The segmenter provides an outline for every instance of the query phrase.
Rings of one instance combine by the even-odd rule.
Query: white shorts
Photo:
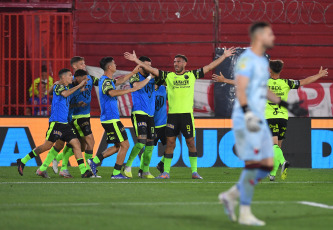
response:
[[[261,126],[260,131],[256,132],[252,132],[248,131],[245,127],[241,129],[233,129],[235,137],[235,144],[238,157],[242,160],[247,161],[259,161],[265,159],[274,157],[273,149],[273,145],[271,132],[268,126],[266,121]]]

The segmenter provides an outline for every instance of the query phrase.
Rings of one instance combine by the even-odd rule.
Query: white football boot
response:
[[[250,206],[246,205],[240,205],[240,209],[239,224],[253,226],[265,226],[266,223],[265,222],[258,219],[252,214]]]
[[[218,198],[221,204],[223,204],[226,215],[228,216],[230,220],[234,222],[237,221],[237,217],[235,213],[235,209],[238,203],[238,201],[239,195],[240,195],[236,185],[235,185],[232,187],[227,191],[219,194]]]

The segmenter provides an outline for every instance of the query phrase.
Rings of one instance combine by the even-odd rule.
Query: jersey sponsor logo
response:
[[[165,103],[165,98],[162,96],[156,96],[155,101],[155,110],[158,111],[162,108],[163,108],[163,107]]]
[[[150,99],[153,94],[155,85],[155,84],[147,84],[144,88],[144,89],[147,94]]]

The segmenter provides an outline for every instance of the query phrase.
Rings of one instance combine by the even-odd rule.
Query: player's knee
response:
[[[60,150],[64,148],[65,142],[61,141],[58,140],[58,142],[57,140],[54,146],[54,148]]]
[[[80,141],[76,138],[73,139],[69,142],[71,145],[74,151],[75,150],[81,151],[81,146]]]
[[[172,139],[168,139],[167,142],[167,147],[172,148],[174,149],[176,145],[176,141]]]
[[[120,145],[122,148],[128,150],[130,145],[129,146],[129,142],[130,141],[126,140],[122,142],[121,141]]]
[[[190,148],[195,148],[195,143],[194,138],[188,138],[187,140],[186,138],[186,143],[189,149]]]

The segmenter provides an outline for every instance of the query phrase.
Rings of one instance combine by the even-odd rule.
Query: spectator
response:
[[[48,90],[52,87],[53,83],[53,78],[50,76],[48,76],[47,69],[48,68],[44,65],[42,65],[42,73],[41,77],[35,79],[33,83],[29,89],[29,95],[31,98],[33,94],[32,92],[34,87],[34,95],[39,97],[39,89],[38,87],[40,82],[43,81],[45,83],[46,83],[47,88],[46,89],[45,94],[42,94],[41,97],[45,97],[43,96],[46,95]]]
[[[40,90],[41,94],[41,98],[37,95],[35,95],[29,99],[29,103],[35,105],[33,115],[36,116],[47,116],[49,115],[48,106],[49,105],[51,104],[51,98],[49,95],[49,100],[48,102],[47,87],[47,81],[41,80],[41,82],[36,86],[37,90]],[[39,106],[41,105],[46,105],[43,107]]]

